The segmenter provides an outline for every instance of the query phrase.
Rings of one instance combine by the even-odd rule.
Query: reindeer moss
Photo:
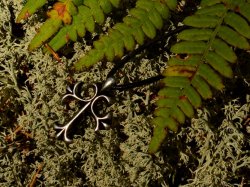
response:
[[[79,73],[72,72],[70,68],[75,61],[90,48],[85,41],[73,44],[74,55],[70,59],[62,58],[62,64],[58,62],[50,56],[43,54],[41,49],[30,53],[27,50],[28,45],[40,24],[39,17],[34,15],[22,26],[14,24],[13,20],[22,7],[21,1],[13,0],[2,0],[0,4],[0,156],[0,186],[6,187],[19,186],[89,186],[150,186],[239,186],[250,185],[250,177],[246,174],[250,172],[249,133],[249,95],[245,93],[236,95],[219,105],[215,111],[220,111],[219,115],[210,110],[211,106],[209,102],[205,105],[208,109],[200,110],[197,117],[191,120],[191,125],[187,124],[178,134],[170,134],[163,146],[161,151],[152,156],[147,153],[148,146],[152,133],[151,123],[155,90],[156,86],[147,86],[132,90],[115,93],[114,102],[108,109],[113,115],[113,122],[111,130],[95,132],[93,120],[89,118],[79,122],[82,131],[75,134],[73,143],[69,144],[55,138],[56,132],[53,128],[55,124],[65,124],[79,107],[76,103],[71,110],[67,110],[61,102],[61,97],[66,91],[66,87],[72,80],[90,83],[103,81],[112,67],[112,63],[103,64],[99,63],[89,70]],[[163,56],[159,56],[157,62],[146,58],[141,60],[133,59],[139,66],[134,63],[127,63],[117,76],[119,83],[141,79],[158,74],[163,67]],[[242,85],[250,84],[245,80],[241,80]],[[23,32],[23,35],[16,35],[18,26],[18,32]],[[221,119],[216,122],[215,118]]]

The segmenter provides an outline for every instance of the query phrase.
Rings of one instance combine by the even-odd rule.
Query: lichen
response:
[[[237,99],[233,100],[226,105],[224,109],[225,118],[222,122],[222,124],[213,124],[219,127],[216,131],[210,129],[208,122],[208,112],[200,112],[199,119],[193,119],[192,126],[188,130],[189,142],[195,140],[199,150],[197,151],[198,157],[197,156],[198,166],[195,171],[193,171],[194,178],[189,180],[187,185],[182,186],[237,186],[244,186],[243,184],[249,185],[249,178],[244,177],[244,170],[249,172],[250,166],[250,153],[248,148],[250,144],[249,139],[244,135],[243,130],[250,124],[244,124],[243,119],[244,121],[249,113],[250,103],[249,96],[247,96],[247,103],[241,106],[239,104]],[[241,181],[240,184],[233,184],[232,181]]]
[[[105,131],[95,132],[93,122],[90,117],[78,122],[82,130],[75,135],[70,145],[56,138],[55,124],[65,124],[79,107],[76,103],[70,111],[61,102],[61,97],[66,91],[66,87],[72,81],[82,81],[86,83],[101,82],[105,79],[113,64],[109,62],[104,65],[100,62],[88,71],[72,74],[70,68],[74,62],[90,48],[85,41],[75,43],[73,47],[74,55],[69,60],[62,56],[62,62],[58,63],[55,59],[39,50],[29,53],[27,49],[29,42],[35,34],[39,17],[34,15],[30,17],[28,22],[23,25],[25,29],[25,36],[20,38],[13,35],[12,30],[14,26],[11,20],[10,8],[13,9],[15,16],[22,6],[21,2],[14,0],[5,0],[0,2],[0,121],[0,186],[6,187],[15,186],[26,186],[31,185],[35,175],[35,182],[36,186],[166,186],[180,185],[185,186],[240,186],[250,184],[250,180],[246,174],[250,170],[249,131],[243,129],[249,129],[249,124],[246,120],[249,114],[249,98],[243,103],[236,99],[224,104],[224,114],[222,123],[210,124],[211,115],[206,110],[200,111],[196,119],[192,119],[191,126],[184,128],[176,135],[171,134],[163,146],[163,150],[152,157],[147,151],[153,128],[150,124],[154,103],[155,85],[148,86],[114,93],[114,103],[106,109],[113,114],[112,129]],[[143,59],[135,58],[130,61],[116,75],[119,84],[156,75],[164,63],[160,55],[157,62],[152,63],[153,59]],[[186,168],[184,173],[182,168]]]

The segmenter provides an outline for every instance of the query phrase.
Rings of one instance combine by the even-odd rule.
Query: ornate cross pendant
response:
[[[82,98],[82,97],[79,93],[79,87],[80,89],[82,83],[76,83],[73,88],[73,90],[68,87],[67,89],[70,93],[63,96],[62,101],[63,101],[67,98],[72,97],[77,100],[81,102],[84,102],[85,104],[80,110],[67,124],[63,126],[59,126],[55,125],[55,129],[60,130],[57,134],[57,137],[63,136],[64,141],[69,142],[73,141],[68,137],[68,130],[73,123],[84,111],[89,110],[95,119],[96,125],[95,131],[98,131],[100,128],[100,123],[105,129],[109,128],[109,124],[108,124],[103,121],[111,118],[110,112],[106,115],[101,117],[96,114],[94,109],[95,103],[99,100],[103,99],[110,103],[110,98],[102,93],[103,91],[109,89],[113,84],[114,86],[115,80],[112,78],[108,78],[102,87],[99,92],[97,85],[93,83],[94,91],[94,95],[91,97],[87,99]]]

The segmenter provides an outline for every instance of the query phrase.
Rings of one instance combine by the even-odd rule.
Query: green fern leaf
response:
[[[163,83],[167,86],[172,87],[177,87],[182,89],[188,85],[189,83],[189,79],[187,77],[175,76],[168,76],[163,79]]]
[[[33,14],[47,2],[47,0],[40,0],[36,1],[32,0],[28,0],[24,7],[23,7],[21,11],[18,15],[16,21],[18,23],[20,23],[21,20],[26,19],[31,15]]]
[[[176,125],[172,119],[173,118],[165,118],[157,117],[153,119],[152,122],[153,125],[157,125],[154,130],[150,145],[151,145],[150,153],[155,153],[160,147],[160,146],[166,137],[168,132],[168,130],[166,126],[166,124],[171,124],[172,121],[174,127]]]
[[[113,50],[114,48],[115,56],[116,56],[120,58],[123,56],[124,52],[124,47],[123,49],[124,44],[123,41],[119,42],[114,42],[118,40],[119,40],[123,37],[122,33],[119,32],[121,31],[115,30],[110,30],[112,43]]]
[[[53,38],[49,43],[50,46],[54,46],[51,48],[56,51],[66,44],[69,40],[69,38],[68,33],[70,29],[71,31],[71,26],[66,26],[68,27],[63,27]],[[44,52],[48,52],[48,49],[46,48],[43,49]],[[39,45],[36,47],[39,47],[40,43],[39,41]]]
[[[210,29],[189,29],[185,30],[178,35],[178,39],[183,40],[193,41],[204,40],[208,40],[210,37],[212,33],[212,30]]]
[[[169,16],[170,15],[168,7],[167,8],[166,4],[160,3],[157,1],[155,1],[154,4],[155,9],[156,9],[163,19],[167,19]]]
[[[210,6],[206,8],[199,9],[196,13],[198,15],[216,16],[220,16],[219,17],[223,15],[227,10],[227,9],[224,5],[220,4],[217,4],[213,6]]]
[[[166,77],[162,80],[165,86],[159,93],[159,99],[156,103],[158,107],[155,112],[156,120],[152,120],[155,127],[154,133],[149,148],[149,152],[153,153],[157,151],[163,141],[163,137],[167,135],[167,127],[172,126],[168,129],[176,131],[178,125],[183,123],[183,115],[190,118],[194,115],[195,109],[202,105],[202,98],[207,99],[212,98],[212,91],[211,87],[220,90],[224,89],[223,81],[221,76],[230,78],[234,75],[229,63],[236,63],[237,57],[232,48],[235,47],[246,50],[249,49],[249,43],[250,27],[248,22],[250,14],[249,4],[242,0],[233,1],[227,0],[202,0],[201,7],[195,14],[184,19],[183,23],[188,26],[192,27],[181,32],[178,36],[179,42],[171,47],[171,52],[176,53],[177,55],[173,57],[169,60],[167,69],[162,74]],[[177,108],[181,109],[175,115],[171,114]],[[177,54],[186,54],[186,58],[181,58]],[[163,119],[167,119],[172,125],[168,125]],[[155,134],[161,138],[157,141]],[[175,123],[170,121],[170,117]],[[176,123],[176,128],[172,127]],[[159,132],[162,128],[162,134]]]
[[[226,26],[221,26],[218,30],[218,36],[224,40],[228,43],[236,47],[243,49],[249,49],[249,44],[246,38],[245,38],[238,33],[232,29]]]
[[[94,18],[97,23],[102,24],[104,21],[104,13],[100,6],[98,1],[90,0],[84,0],[84,4],[90,8],[91,14],[92,14]]]
[[[77,8],[73,2],[72,1],[68,1],[70,2],[67,2],[66,6],[65,6],[70,15],[73,16],[77,14],[78,12]]]
[[[171,52],[179,54],[202,54],[207,47],[206,43],[201,41],[195,41],[191,42],[183,41],[179,43],[178,43],[175,45],[171,47]]]
[[[169,97],[178,97],[182,94],[181,93],[180,89],[172,87],[165,87],[159,91],[158,94],[160,96],[165,96],[167,95]]]
[[[245,19],[235,13],[232,12],[227,14],[224,20],[225,23],[230,26],[234,29],[240,34],[249,39],[250,37],[250,27]]]
[[[212,44],[212,48],[216,51],[215,52],[221,56],[226,60],[232,63],[236,62],[237,57],[235,53],[233,52],[232,48],[229,47],[225,42],[220,39],[215,39]]]
[[[194,111],[193,107],[189,101],[186,96],[182,96],[182,98],[181,96],[177,103],[177,106],[180,107],[180,108],[185,115],[190,118],[193,117],[194,113]]]
[[[138,19],[139,20],[144,20],[144,24],[142,25],[142,29],[146,35],[150,38],[154,38],[156,34],[156,29],[152,22],[148,19],[150,18],[147,19],[148,15],[147,17],[147,11],[143,9],[139,8],[135,8],[130,11],[131,16],[132,16]]]
[[[155,114],[156,116],[164,118],[164,117],[169,116],[170,116],[175,119],[178,123],[183,124],[185,121],[185,116],[183,112],[178,108],[180,107],[172,107],[170,111],[169,109],[165,107],[163,108],[162,108],[155,110]]]
[[[87,55],[85,59],[86,66],[89,66],[96,62],[97,62],[103,58],[104,56],[105,55],[103,50],[100,50],[94,49],[92,50],[88,53],[88,57]]]
[[[190,16],[186,18],[185,19],[183,22],[185,25],[193,26],[191,27],[204,28],[214,28],[218,23],[220,21],[218,17],[216,16],[206,15],[202,14],[204,15],[196,15]]]
[[[68,31],[68,35],[70,40],[75,41],[73,42],[77,41],[77,30],[76,29],[72,29]]]
[[[169,117],[163,117],[165,118],[159,117],[155,117],[157,118],[153,119],[153,124],[156,123],[154,124],[160,123],[160,127],[166,130],[169,129],[176,132],[178,130],[177,125],[178,127],[178,124],[173,118]]]
[[[120,3],[120,0],[109,0],[114,7],[118,8]]]
[[[205,64],[201,64],[198,69],[197,74],[198,74],[207,81],[210,85],[218,90],[222,90],[224,87],[223,82],[222,84],[222,79],[220,77],[209,65]]]
[[[84,23],[82,23],[82,20],[80,15],[79,14],[75,16],[73,16],[73,25],[75,28],[79,37],[84,37],[86,32],[86,29]],[[59,49],[58,47],[57,51]]]
[[[83,6],[80,6],[78,7],[79,13],[81,17],[83,24],[85,24],[86,30],[88,30],[90,32],[94,32],[95,27],[95,23],[94,18],[92,14],[91,9],[89,7],[85,6],[81,5]]]
[[[104,13],[107,14],[110,12],[111,12],[112,9],[112,5],[110,1],[106,0],[99,0],[99,4]]]
[[[173,107],[176,101],[177,100],[175,100],[169,96],[166,98],[161,99],[156,102],[158,107],[161,109],[162,108],[169,108]]]
[[[225,77],[232,78],[233,74],[233,72],[230,65],[228,63],[224,58],[214,52],[209,52],[206,57],[206,60],[208,64],[216,70],[222,75]]]
[[[49,18],[51,19],[46,20],[46,22],[42,25],[37,34],[32,40],[29,45],[28,50],[32,51],[33,50],[38,47],[44,42],[48,39],[55,33],[57,32],[60,27],[62,23],[62,20],[60,19],[55,19]]]
[[[126,26],[125,24],[119,23],[115,25],[113,29],[117,30],[121,33],[123,37],[122,39],[124,43],[125,47],[127,50],[131,50],[134,49],[135,43],[134,39],[131,33],[132,32],[131,28]]]
[[[102,37],[100,40],[103,44],[105,51],[104,50],[106,58],[109,60],[113,59],[115,55],[115,52],[112,46],[112,40],[111,40],[106,36]]]
[[[166,3],[169,8],[169,9],[174,10],[175,10],[175,9],[177,6],[177,0],[165,0]]]
[[[239,11],[242,16],[244,16],[250,23],[250,11],[249,13],[250,6],[249,2],[247,3],[241,3],[238,8],[239,8]]]
[[[125,24],[131,27],[132,31],[132,33],[137,43],[141,45],[144,43],[145,35],[142,29],[143,28],[138,28],[138,24],[139,25],[141,24],[139,20],[137,18],[130,16],[128,16],[123,19],[123,20]]]
[[[197,75],[192,79],[191,83],[192,87],[193,85],[194,87],[202,97],[204,99],[208,99],[212,98],[212,91],[209,86],[208,84],[201,76]]]
[[[150,20],[145,20],[144,24],[142,25],[142,29],[143,31],[147,36],[148,37],[152,39],[156,36],[156,29]]]
[[[183,94],[186,95],[191,104],[196,108],[199,108],[201,105],[202,101],[200,96],[198,92],[197,94],[197,91],[190,85],[188,86],[186,86],[183,91]]]
[[[139,14],[139,19],[143,19],[143,16],[145,16],[145,13],[150,12],[152,13],[148,15],[149,19],[154,25],[157,29],[161,29],[163,25],[163,19],[162,21],[161,16],[156,10],[152,10],[155,9],[154,6],[154,2],[152,1],[138,1],[137,6],[139,8],[146,10],[146,12],[145,12],[143,12],[140,16]],[[132,9],[130,13],[132,16],[133,14]],[[139,9],[134,9],[137,10],[141,10]]]

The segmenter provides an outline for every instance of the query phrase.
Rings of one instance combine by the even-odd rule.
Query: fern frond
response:
[[[112,7],[116,7],[117,8],[119,6],[120,0],[85,0],[81,6],[78,6],[78,14],[74,16],[73,15],[73,20],[72,24],[67,27],[68,28],[64,27],[50,40],[49,45],[56,51],[58,50],[71,40],[76,42],[77,38],[77,35],[81,37],[85,36],[86,31],[93,33],[95,29],[95,24],[103,24],[105,20],[105,14],[111,13]]]
[[[169,18],[169,9],[175,9],[177,2],[176,0],[167,0],[163,1],[159,0],[138,0],[136,3],[136,7],[130,10],[128,15],[123,19],[123,23],[119,23],[115,25],[112,29],[110,29],[107,35],[103,35],[98,41],[94,42],[94,48],[86,55],[78,61],[75,65],[76,70],[80,70],[84,67],[88,67],[92,65],[105,57],[111,62],[115,57],[122,57],[125,49],[129,51],[134,49],[136,43],[142,45],[146,37],[153,39],[156,35],[156,30],[163,28],[163,20]]]
[[[202,103],[202,99],[208,99],[212,97],[212,88],[219,90],[223,90],[224,86],[222,81],[222,77],[232,78],[233,74],[230,64],[236,62],[237,57],[232,47],[248,50],[250,46],[248,41],[250,34],[249,17],[250,19],[250,5],[247,1],[241,0],[232,1],[228,0],[202,0],[201,7],[195,14],[184,19],[183,23],[192,28],[182,31],[178,36],[179,42],[172,46],[171,51],[176,54],[185,54],[186,58],[182,58],[178,55],[170,59],[167,68],[162,74],[166,77],[162,80],[165,86],[158,94],[160,99],[156,103],[158,107],[155,112],[155,117],[152,123],[155,125],[154,132],[149,148],[149,153],[154,153],[157,151],[167,135],[168,130],[177,131],[179,125],[185,123],[185,117],[191,118],[194,114],[195,109],[201,107]]]
[[[59,50],[62,47],[71,40],[76,41],[78,36],[83,37],[87,31],[94,33],[95,28],[95,24],[102,24],[105,20],[105,14],[110,13],[113,7],[118,7],[121,0],[61,0],[53,5],[53,9],[48,12],[49,19],[46,20],[39,30],[39,31],[32,40],[29,46],[29,50],[33,50],[39,47],[50,38],[55,34],[56,34],[49,43],[50,47],[55,51]],[[17,19],[17,23],[22,19],[24,19],[46,3],[46,0],[45,0],[34,3],[34,1],[28,1],[24,8],[21,11]]]

